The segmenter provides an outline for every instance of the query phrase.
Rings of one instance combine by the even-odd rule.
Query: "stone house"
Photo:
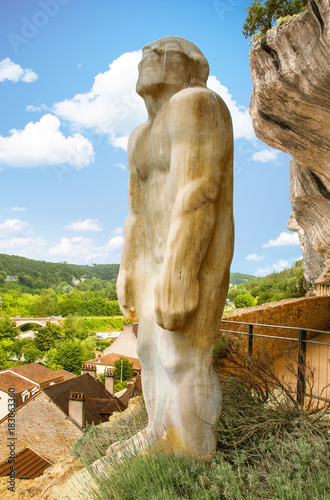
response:
[[[125,407],[120,401],[112,397],[105,389],[102,383],[87,373],[58,384],[44,388],[21,404],[16,410],[14,431],[15,435],[15,449],[16,455],[28,448],[50,462],[55,464],[62,455],[69,455],[69,449],[77,438],[83,434],[86,424],[99,424],[107,421],[114,411],[122,411]],[[9,419],[7,414],[0,422],[0,463],[6,461],[8,457],[8,449],[7,444],[10,437]]]
[[[63,382],[76,377],[76,376],[64,370],[53,371],[36,362],[24,365],[8,368],[0,371],[0,420],[8,413],[8,389],[13,389],[16,397],[16,406],[19,406],[28,399],[36,394],[40,389]]]
[[[136,376],[139,376],[141,372],[141,365],[137,353],[138,322],[134,324],[125,324],[123,332],[118,337],[110,346],[103,351],[103,354],[99,354],[96,358],[86,361],[85,365],[94,365],[96,368],[96,374],[102,374],[106,372],[108,368],[114,368],[114,362],[124,355],[130,362],[133,362],[133,367]]]

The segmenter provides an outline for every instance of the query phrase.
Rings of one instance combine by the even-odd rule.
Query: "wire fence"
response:
[[[299,404],[303,405],[305,397],[314,398],[330,403],[330,332],[315,329],[253,323],[226,320],[222,320],[220,332],[233,334],[242,340],[243,350],[248,358],[252,356],[258,357],[267,351],[275,375],[285,383],[289,390],[295,393]]]

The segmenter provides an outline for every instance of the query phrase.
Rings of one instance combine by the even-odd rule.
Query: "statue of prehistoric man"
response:
[[[223,100],[206,86],[209,69],[208,62],[198,48],[187,40],[176,37],[166,37],[145,46],[139,66],[139,76],[136,89],[145,102],[148,113],[147,121],[135,129],[130,136],[128,148],[129,178],[128,194],[129,212],[124,228],[124,245],[117,287],[118,297],[122,312],[127,316],[134,307],[139,318],[138,353],[141,362],[143,392],[149,419],[148,428],[139,437],[150,444],[170,446],[176,451],[181,451],[208,459],[216,448],[212,427],[221,407],[222,397],[220,384],[212,366],[213,349],[228,289],[230,265],[233,251],[232,180],[233,148],[232,125],[229,112]]]

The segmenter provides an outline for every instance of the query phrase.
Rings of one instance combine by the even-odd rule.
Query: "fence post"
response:
[[[297,385],[297,399],[298,403],[302,406],[303,405],[306,388],[306,382],[305,378],[306,368],[306,349],[307,345],[306,340],[306,330],[299,330],[298,347],[298,362]]]
[[[252,356],[253,342],[253,324],[249,324],[248,341],[248,356],[250,357]]]

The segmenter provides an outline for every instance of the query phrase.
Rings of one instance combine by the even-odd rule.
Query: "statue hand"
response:
[[[155,304],[156,320],[159,326],[170,331],[182,330],[189,316],[194,312],[198,305],[199,297],[199,284],[197,279],[194,279],[190,276],[183,276],[179,275],[177,278],[172,274],[168,272],[162,272],[156,282],[155,291]]]
[[[119,304],[122,311],[125,316],[128,316],[131,307],[135,306],[134,295],[134,289],[132,280],[129,276],[128,272],[124,270],[120,270],[117,281],[116,288]]]

